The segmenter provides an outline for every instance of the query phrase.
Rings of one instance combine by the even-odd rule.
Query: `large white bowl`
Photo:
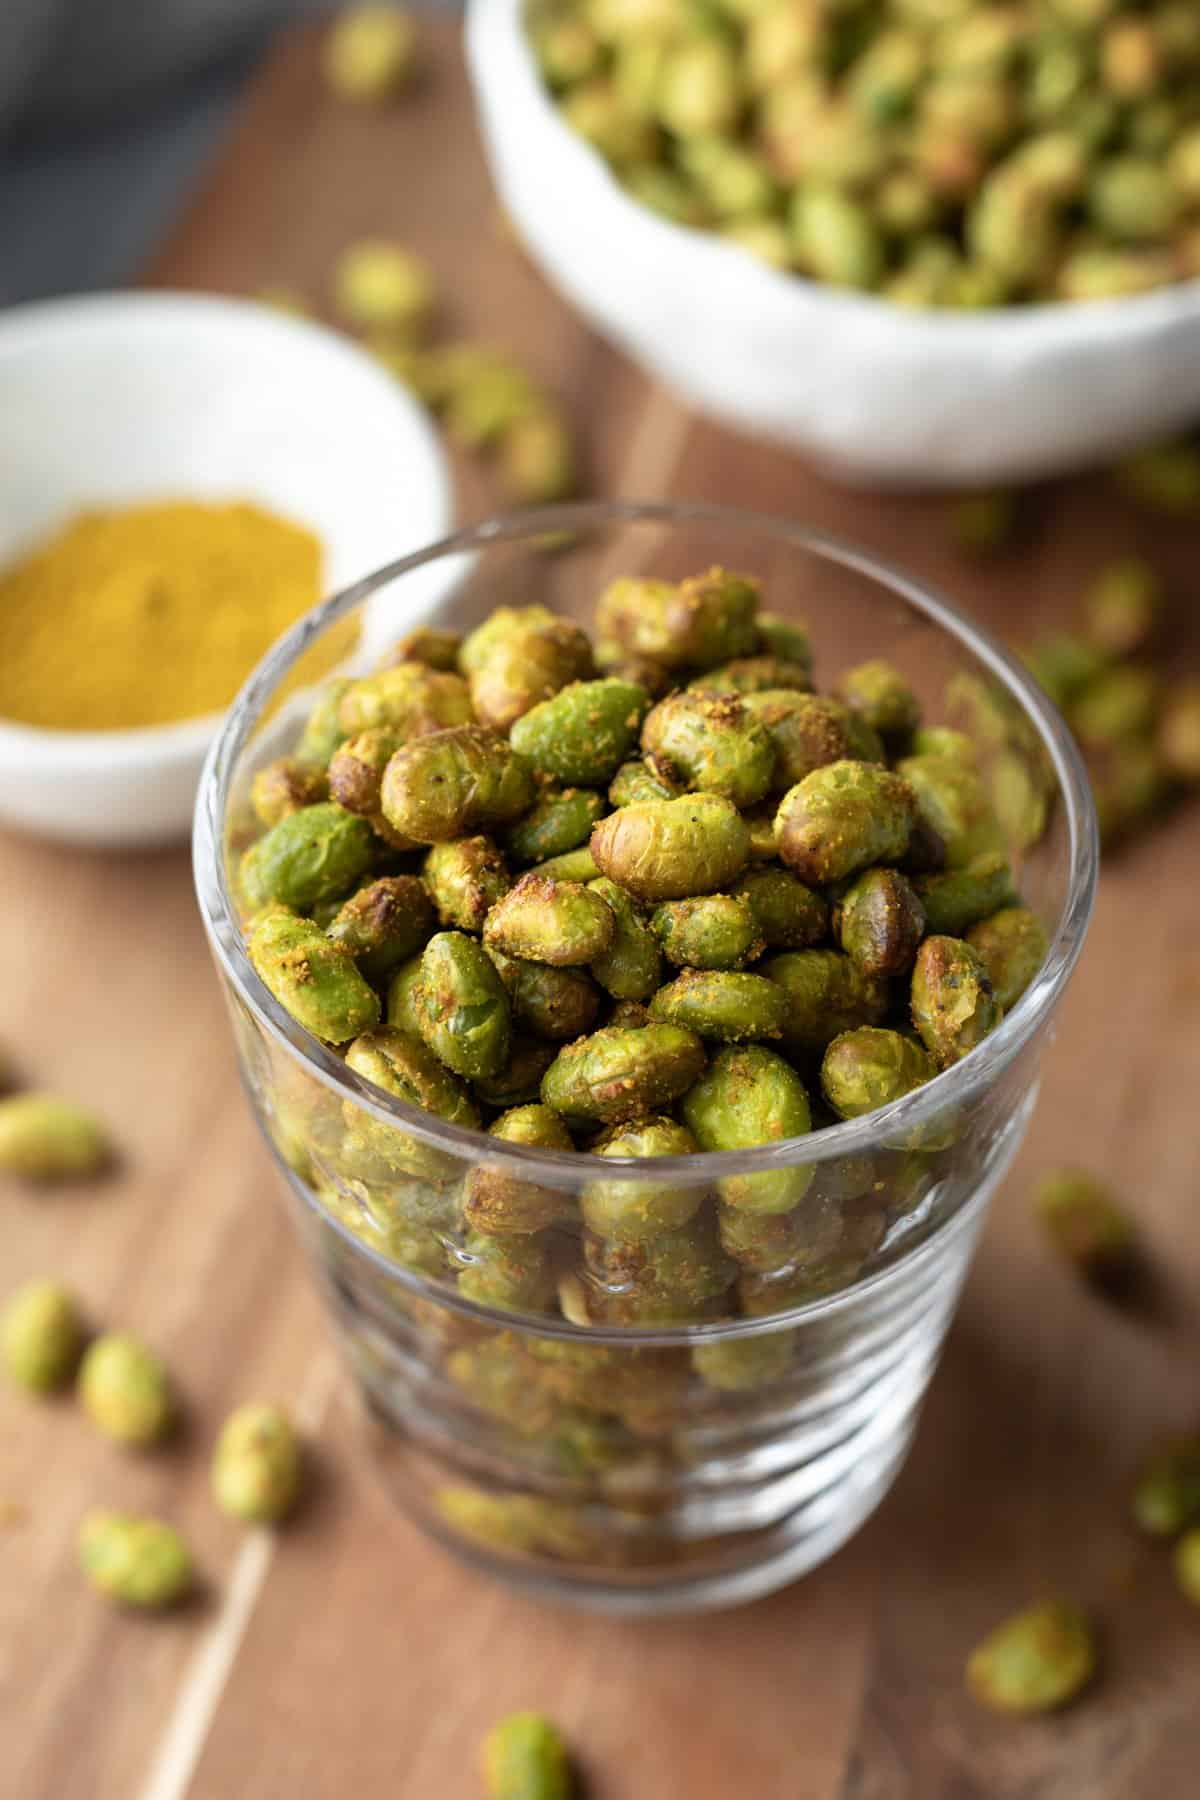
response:
[[[144,293],[95,296],[23,306],[0,315],[0,565],[81,509],[155,498],[250,499],[312,528],[324,542],[326,586],[337,590],[446,532],[452,495],[444,456],[423,412],[369,357],[335,333],[249,303],[198,295]],[[187,836],[202,761],[220,720],[216,717],[121,732],[55,732],[0,722],[0,821],[67,841],[108,847],[153,844]]]
[[[543,87],[521,28],[522,0],[471,0],[467,28],[468,58],[495,183],[525,243],[550,277],[595,326],[691,403],[735,426],[813,452],[836,472],[865,483],[967,487],[1029,478],[1092,463],[1190,423],[1200,414],[1200,281],[1121,301],[990,310],[979,314],[910,313],[879,299],[824,287],[773,270],[719,237],[665,222],[626,195],[599,156],[565,125]]]

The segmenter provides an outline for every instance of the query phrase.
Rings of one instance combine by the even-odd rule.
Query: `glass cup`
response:
[[[543,1594],[631,1615],[700,1608],[761,1596],[814,1567],[846,1541],[884,1497],[902,1462],[990,1199],[1016,1151],[1036,1099],[1041,1048],[1087,929],[1096,871],[1096,827],[1085,775],[1063,723],[1019,664],[950,606],[872,556],[784,521],[702,505],[594,504],[553,508],[479,526],[399,561],[320,607],[276,646],[244,688],[209,759],[196,811],[195,855],[199,902],[227,995],[245,1082],[354,1374],[377,1467],[403,1509],[468,1562]],[[469,629],[498,605],[541,602],[588,624],[595,595],[618,573],[677,578],[718,564],[758,575],[770,610],[808,622],[821,686],[865,656],[885,656],[908,676],[929,722],[967,733],[1006,834],[1021,893],[1050,934],[1044,965],[1000,1025],[967,1057],[902,1101],[841,1124],[819,1109],[819,1049],[788,1032],[785,1044],[814,1097],[814,1132],[754,1150],[639,1160],[522,1147],[414,1108],[369,1082],[300,1028],[261,984],[247,958],[234,881],[238,854],[255,833],[247,796],[255,769],[293,743],[305,709],[304,660],[357,637],[346,670],[373,668],[397,635],[420,622]],[[472,1096],[482,1126],[505,1106],[534,1100],[550,1049],[527,1043],[508,1083]]]

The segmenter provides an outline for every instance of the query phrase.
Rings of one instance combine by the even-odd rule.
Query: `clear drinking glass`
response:
[[[1062,723],[1031,680],[999,646],[941,600],[867,554],[783,521],[699,505],[594,504],[556,508],[484,524],[398,562],[319,608],[279,643],[245,687],[208,762],[196,815],[195,854],[199,901],[228,1000],[245,1081],[357,1383],[378,1468],[403,1509],[469,1562],[544,1594],[629,1614],[703,1608],[767,1593],[825,1560],[874,1510],[899,1470],[991,1196],[1015,1153],[1036,1098],[1040,1052],[1086,931],[1096,871],[1096,828],[1084,772]],[[906,673],[932,722],[968,731],[1007,826],[1021,893],[1047,924],[1051,947],[1039,974],[999,1027],[963,1061],[907,1098],[874,1114],[754,1151],[636,1161],[520,1148],[412,1108],[373,1086],[299,1028],[260,983],[245,955],[232,874],[248,833],[248,788],[255,769],[293,741],[307,699],[295,689],[305,656],[358,629],[347,669],[370,668],[396,634],[424,621],[469,628],[497,605],[539,601],[588,623],[597,592],[617,573],[680,577],[718,563],[760,577],[769,609],[808,621],[820,687],[866,655],[886,656]],[[668,1244],[597,1240],[581,1230],[579,1205],[600,1170],[627,1197],[668,1183],[687,1222]],[[490,1181],[548,1225],[531,1236],[471,1235],[461,1209]],[[754,1211],[755,1176],[789,1183],[804,1197],[785,1215]]]

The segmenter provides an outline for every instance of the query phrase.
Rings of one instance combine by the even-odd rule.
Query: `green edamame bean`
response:
[[[861,736],[866,728],[857,724],[849,709],[838,700],[790,689],[773,689],[744,695],[744,702],[766,728],[776,756],[771,786],[778,792],[787,791],[815,769],[835,762],[858,758],[865,751],[867,759],[882,760],[882,746]]]
[[[828,1103],[842,1119],[857,1118],[906,1095],[932,1078],[937,1071],[928,1054],[920,1045],[899,1032],[870,1027],[860,1027],[837,1036],[826,1049],[821,1068],[821,1089]]]
[[[370,819],[379,813],[383,773],[391,757],[403,742],[402,734],[384,725],[358,733],[339,746],[328,766],[328,785],[332,800],[349,812]]]
[[[913,971],[911,999],[913,1023],[936,1066],[944,1069],[962,1058],[1002,1021],[1002,1009],[995,999],[986,966],[974,949],[962,940],[942,935],[928,937],[918,952]]]
[[[452,1073],[468,1078],[499,1075],[507,1060],[511,1036],[511,1016],[505,987],[492,961],[475,939],[461,932],[440,932],[430,939],[422,955],[420,978],[411,997],[424,1041]]]
[[[698,1034],[668,1023],[656,1022],[641,1028],[604,1028],[563,1048],[547,1072],[542,1085],[542,1101],[569,1120],[620,1123],[660,1112],[690,1088],[705,1064],[704,1049]]]
[[[678,966],[712,970],[737,970],[756,958],[767,945],[751,908],[745,900],[726,895],[712,895],[662,903],[654,912],[651,924],[669,960]]]
[[[257,819],[265,827],[270,828],[292,813],[329,798],[329,783],[324,771],[306,765],[296,756],[282,756],[265,765],[256,772],[251,785],[251,804]]]
[[[883,659],[870,659],[846,671],[835,685],[835,693],[888,744],[905,743],[920,725],[921,711],[919,703],[910,686],[895,668]]]
[[[650,1002],[651,1017],[689,1028],[701,1036],[725,1042],[737,1042],[748,1039],[778,1038],[782,1033],[787,1006],[786,996],[778,985],[762,976],[743,972],[684,969],[673,982],[659,989]]]
[[[760,1045],[728,1046],[717,1053],[706,1073],[686,1092],[681,1109],[685,1121],[702,1150],[728,1151],[761,1146],[807,1135],[812,1125],[806,1090],[798,1075],[782,1057]],[[806,1195],[812,1176],[811,1167],[801,1165],[723,1177],[716,1183],[723,1206],[755,1214],[782,1214],[791,1212]]]
[[[765,727],[736,694],[720,695],[678,692],[659,702],[648,714],[642,728],[642,748],[654,761],[691,790],[718,794],[740,808],[751,806],[765,797],[771,785],[775,760],[773,745]]]
[[[666,775],[662,769],[643,760],[633,760],[622,763],[608,789],[608,798],[612,808],[620,808],[646,801],[677,799],[683,791],[680,784]]]
[[[997,1003],[1007,1011],[1016,1003],[1044,962],[1049,945],[1048,935],[1042,923],[1029,908],[1010,905],[971,926],[965,939],[986,966]]]
[[[590,676],[593,666],[592,649],[586,634],[576,624],[537,605],[523,609],[499,608],[463,642],[459,662],[469,678],[471,699],[477,721],[498,731],[508,731],[518,718],[571,682]]]
[[[602,876],[589,884],[590,891],[600,897],[612,913],[614,924],[612,939],[607,949],[591,962],[591,973],[608,994],[618,1001],[646,1001],[661,983],[662,957],[654,934],[627,893],[615,883]]]
[[[654,902],[684,898],[723,889],[741,872],[749,855],[749,829],[731,802],[714,795],[701,794],[670,801],[645,802],[621,808],[597,825],[591,836],[591,852],[602,873],[642,902]]]
[[[1006,858],[995,852],[976,857],[966,866],[917,877],[915,887],[930,934],[961,936],[974,924],[1017,900],[1010,867]]]
[[[446,728],[469,724],[475,718],[467,684],[459,675],[433,670],[420,663],[406,661],[350,683],[341,696],[338,708],[338,724],[344,737],[354,738],[357,734],[381,727],[393,730],[403,742]]]
[[[510,889],[512,881],[503,856],[493,841],[483,834],[432,845],[423,862],[422,875],[441,924],[445,927],[471,932],[481,932],[488,913]]]
[[[572,1194],[515,1174],[509,1165],[490,1165],[485,1161],[473,1167],[468,1177],[463,1207],[465,1220],[476,1233],[503,1235],[538,1232],[558,1222],[570,1219],[575,1209]],[[560,1151],[573,1150],[572,1138],[558,1115],[543,1105],[534,1102],[507,1111],[489,1127],[489,1135],[505,1142]]]
[[[757,647],[756,615],[760,591],[758,581],[714,567],[705,574],[676,583],[628,576],[612,582],[596,602],[597,637],[622,645],[626,652],[644,656],[668,669],[708,668],[754,652]]]
[[[833,917],[834,935],[843,950],[866,975],[887,976],[905,972],[911,965],[926,927],[926,914],[917,890],[904,875],[893,869],[874,867],[856,878],[838,901]]]
[[[806,882],[822,885],[842,879],[873,863],[898,861],[906,852],[916,815],[916,803],[912,790],[902,778],[872,762],[840,761],[815,770],[783,796],[776,820],[780,858]]]
[[[550,859],[573,851],[587,843],[592,829],[606,811],[603,796],[587,788],[569,787],[543,792],[526,815],[510,828],[505,840],[509,853],[518,865],[540,864]]]
[[[744,875],[733,891],[736,898],[744,901],[751,911],[765,947],[781,950],[800,950],[821,942],[829,931],[830,911],[825,899],[803,884],[789,870],[773,865],[759,869],[752,869]]]
[[[987,788],[974,761],[952,759],[945,755],[924,754],[905,758],[896,764],[896,773],[903,778],[915,796],[917,814],[943,843],[947,867],[962,868],[981,855],[1004,851],[1005,847]]]
[[[372,986],[381,986],[397,967],[425,944],[433,928],[434,914],[425,886],[415,875],[383,877],[362,888],[343,904],[326,930],[331,940],[347,948]]]
[[[591,976],[583,969],[571,967],[563,968],[512,957],[490,945],[486,947],[506,987],[514,1022],[538,1037],[555,1041],[569,1041],[586,1033],[594,1025],[600,1006],[601,996]]]
[[[615,927],[614,914],[602,897],[591,888],[578,883],[551,880],[532,871],[522,876],[513,889],[490,910],[483,928],[484,944],[516,958],[562,967],[590,964],[603,955],[612,944]]]
[[[245,853],[240,867],[244,890],[257,908],[276,903],[305,913],[322,901],[344,895],[364,873],[373,855],[374,840],[370,825],[332,802],[323,802],[286,815]]]
[[[501,736],[480,726],[461,726],[417,738],[395,754],[385,770],[381,795],[382,814],[390,826],[419,844],[435,844],[463,837],[484,828],[510,824],[529,810],[536,795],[531,768]]]
[[[379,1022],[380,1002],[345,945],[331,940],[316,924],[281,910],[265,913],[255,925],[248,944],[248,954],[255,971],[279,1003],[306,1029],[325,1042],[341,1045]]]
[[[568,785],[604,789],[637,743],[643,719],[650,706],[649,696],[641,686],[610,676],[594,681],[572,683],[553,697],[532,708],[514,723],[510,736],[513,749],[534,768]]]
[[[865,1024],[879,1024],[886,1015],[889,1004],[887,981],[864,971],[848,957],[833,950],[811,949],[777,955],[765,964],[762,972],[782,989],[786,1003],[782,1030],[787,1048],[802,1053],[821,1052],[837,1033]]]
[[[701,1185],[612,1178],[590,1181],[582,1194],[581,1209],[585,1226],[599,1237],[638,1243],[677,1229],[691,1220],[702,1204],[707,1190]],[[608,1158],[649,1158],[694,1154],[699,1147],[689,1131],[673,1119],[659,1115],[612,1127],[592,1147],[592,1154]]]

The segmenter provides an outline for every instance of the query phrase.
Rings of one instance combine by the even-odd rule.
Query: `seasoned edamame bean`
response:
[[[592,649],[586,634],[578,626],[538,605],[521,609],[499,608],[463,642],[459,660],[469,679],[471,699],[478,722],[504,732],[533,707],[556,694],[569,683],[589,677],[593,669]]]
[[[460,1261],[458,1291],[473,1301],[505,1311],[544,1312],[552,1305],[555,1292],[553,1258],[549,1244],[537,1233],[497,1235],[476,1231],[468,1236]]]
[[[777,655],[767,653],[732,660],[695,677],[689,684],[689,690],[707,695],[734,694],[738,695],[785,690],[810,691],[811,685],[811,661],[793,661]]]
[[[821,1052],[838,1033],[860,1025],[880,1023],[888,1011],[889,995],[886,980],[863,970],[848,957],[833,949],[810,949],[771,957],[762,972],[782,989],[786,1003],[782,1029],[785,1043],[790,1050],[803,1053]]]
[[[563,1048],[542,1081],[542,1101],[569,1120],[619,1123],[658,1112],[688,1090],[703,1068],[706,1055],[697,1033],[662,1021],[639,1028],[604,1028]]]
[[[265,913],[254,925],[247,952],[255,971],[280,1004],[311,1034],[331,1044],[342,1044],[378,1023],[381,1011],[380,1000],[359,969],[348,946],[334,941],[314,923],[279,908]]]
[[[240,866],[243,888],[254,905],[261,908],[276,903],[304,913],[322,901],[344,895],[366,871],[372,857],[374,840],[370,825],[332,802],[311,805],[285,816],[247,851]]]
[[[921,712],[919,703],[910,686],[894,667],[882,659],[870,659],[846,671],[834,686],[836,694],[872,728],[888,744],[905,744],[920,724]]]
[[[484,828],[511,824],[528,810],[536,794],[531,768],[501,735],[479,726],[464,726],[437,731],[412,741],[394,755],[385,769],[381,794],[382,815],[393,828],[420,844],[436,844],[465,836]]]
[[[788,870],[774,864],[745,873],[734,889],[734,895],[749,907],[765,947],[778,950],[798,950],[820,943],[828,933],[830,921],[829,907],[823,897],[806,886]]]
[[[766,945],[751,906],[743,899],[727,895],[713,895],[662,903],[654,912],[651,923],[668,959],[677,966],[713,970],[737,970],[760,955]]]
[[[703,1185],[612,1178],[588,1182],[580,1206],[585,1226],[599,1237],[637,1243],[680,1228],[697,1213],[706,1195]],[[669,1117],[659,1115],[612,1127],[592,1146],[592,1154],[608,1158],[649,1158],[694,1154],[699,1146],[688,1129]]]
[[[784,1058],[758,1044],[725,1047],[715,1057],[706,1073],[685,1095],[681,1111],[700,1148],[711,1151],[730,1151],[807,1135],[812,1126],[806,1088]],[[723,1206],[753,1214],[789,1214],[802,1201],[811,1181],[812,1168],[800,1165],[720,1178],[716,1184]]]
[[[926,913],[914,885],[898,870],[875,866],[853,880],[833,910],[833,932],[842,949],[866,975],[887,976],[904,972],[911,964],[926,927]]]
[[[917,808],[911,788],[896,774],[871,762],[839,761],[813,771],[783,797],[776,820],[780,858],[804,881],[819,885],[841,880],[874,862],[893,862],[902,858],[908,846]]]
[[[744,868],[749,852],[749,829],[734,806],[720,796],[702,794],[669,801],[653,801],[626,806],[611,814],[592,831],[591,852],[602,873],[643,902],[658,902],[711,892],[727,886]]]
[[[391,757],[403,742],[402,734],[384,724],[357,733],[338,747],[329,764],[327,781],[331,798],[345,810],[369,819],[379,814],[383,773]]]
[[[1002,1009],[995,999],[985,963],[967,943],[949,936],[935,935],[926,939],[918,952],[913,971],[911,997],[913,1024],[938,1068],[947,1068],[974,1048],[1002,1021]]]
[[[461,932],[441,932],[430,939],[422,955],[420,978],[413,992],[413,1005],[423,1039],[450,1071],[465,1078],[496,1076],[507,1063],[511,1034],[511,1014],[504,984],[490,957],[475,939]]]
[[[292,1509],[300,1493],[302,1462],[299,1440],[283,1408],[260,1403],[241,1406],[225,1421],[213,1456],[211,1478],[214,1498],[223,1513],[250,1523],[275,1523]]]
[[[397,1098],[460,1126],[475,1127],[479,1122],[478,1113],[462,1084],[421,1039],[392,1026],[383,1026],[358,1036],[346,1052],[346,1064],[353,1072]],[[380,1125],[379,1132],[369,1134],[387,1148],[395,1142],[401,1168],[410,1150],[416,1155],[424,1148],[400,1134]]]
[[[352,684],[350,678],[336,678],[324,687],[312,707],[295,748],[295,760],[304,767],[320,771],[327,769],[334,753],[349,734],[340,724],[340,707],[342,699]]]
[[[601,1001],[600,992],[588,972],[576,967],[560,967],[513,957],[489,944],[487,951],[498,971],[508,993],[514,1022],[539,1037],[556,1042],[571,1040],[586,1033],[596,1021]]]
[[[533,768],[565,784],[605,789],[624,760],[634,749],[650,700],[644,688],[612,676],[593,681],[574,682],[518,718],[511,731],[512,748]]]
[[[856,1118],[903,1097],[932,1078],[937,1071],[925,1049],[901,1032],[871,1027],[861,1027],[838,1035],[826,1049],[821,1068],[821,1087],[826,1101],[842,1119]]]
[[[682,785],[666,774],[661,767],[640,759],[623,762],[609,786],[608,798],[612,808],[620,808],[646,801],[677,799],[683,791]]]
[[[464,1201],[464,1217],[475,1232],[500,1235],[536,1232],[572,1216],[575,1206],[571,1194],[514,1173],[508,1165],[489,1165],[485,1160],[470,1171]],[[573,1150],[572,1138],[557,1113],[535,1102],[508,1110],[489,1127],[489,1135],[505,1142],[560,1151]]]
[[[946,864],[951,868],[962,868],[983,854],[1002,853],[1005,848],[985,782],[974,762],[939,754],[906,757],[896,764],[896,772],[904,779],[915,797],[917,817],[925,822],[944,846]]]
[[[50,1280],[33,1280],[24,1284],[6,1302],[0,1316],[0,1360],[11,1380],[33,1393],[48,1393],[65,1384],[74,1372],[84,1345],[85,1329],[78,1305],[70,1291]]]
[[[511,888],[512,881],[503,856],[493,841],[484,834],[432,845],[422,864],[422,877],[442,926],[469,932],[480,932],[489,912]]]
[[[174,1529],[159,1519],[98,1510],[88,1513],[79,1532],[79,1558],[85,1577],[99,1593],[123,1606],[144,1610],[164,1609],[184,1597],[194,1583],[193,1561],[184,1541]]]
[[[541,864],[552,858],[572,852],[588,842],[592,828],[607,811],[603,796],[593,790],[576,787],[546,790],[531,808],[506,834],[506,844],[509,854],[518,865]]]
[[[360,889],[343,904],[326,930],[331,940],[349,950],[362,973],[374,987],[385,983],[393,971],[424,945],[433,927],[434,912],[425,885],[414,875],[382,877]]]
[[[683,1226],[636,1240],[587,1235],[584,1254],[594,1287],[589,1302],[599,1321],[608,1324],[664,1324],[706,1320],[725,1311],[725,1297],[736,1275],[736,1265],[724,1254],[710,1212],[701,1209]]]
[[[969,927],[1016,900],[1011,870],[1006,858],[998,853],[985,853],[962,867],[916,877],[915,888],[928,932],[963,937]]]
[[[393,730],[402,743],[445,728],[469,724],[474,717],[468,685],[458,674],[436,671],[419,663],[405,661],[350,683],[341,695],[338,707],[338,724],[344,736],[351,739],[375,727]]]
[[[983,962],[991,980],[996,1000],[1007,1012],[1021,996],[1043,963],[1049,947],[1048,934],[1035,913],[1026,907],[1008,906],[972,925],[966,934],[966,940]]]
[[[270,828],[292,813],[329,798],[329,785],[324,770],[309,767],[295,755],[279,757],[256,771],[251,787],[251,804],[258,820],[265,827]]]
[[[596,603],[597,637],[619,643],[627,653],[643,656],[667,669],[708,668],[754,652],[757,647],[756,615],[760,589],[754,579],[715,568],[679,583],[625,576],[611,583]]]
[[[777,793],[788,790],[815,769],[838,761],[881,753],[881,745],[864,740],[849,709],[836,699],[789,689],[770,689],[743,695],[745,707],[755,715],[766,729],[775,753],[772,787]]]
[[[650,1017],[688,1027],[702,1036],[725,1042],[780,1037],[788,1002],[780,986],[760,975],[743,972],[686,968],[668,985],[659,989],[650,1002]]]
[[[483,931],[485,945],[514,957],[555,966],[577,966],[592,963],[611,947],[615,927],[614,914],[600,894],[580,883],[552,880],[533,872],[523,875],[512,890],[488,912]]]
[[[107,1332],[90,1343],[79,1367],[77,1386],[81,1406],[98,1429],[116,1442],[140,1448],[160,1441],[172,1431],[177,1419],[177,1406],[165,1365],[132,1332]]]
[[[656,768],[663,767],[690,790],[718,794],[740,808],[751,806],[765,797],[771,785],[775,760],[772,743],[764,724],[734,695],[678,692],[659,702],[645,718],[640,743]]]
[[[605,877],[600,877],[589,884],[590,891],[603,900],[613,916],[613,934],[608,947],[591,962],[591,973],[608,994],[618,1001],[644,1001],[655,992],[661,981],[662,957],[653,931],[643,918],[637,906],[623,889]]]

